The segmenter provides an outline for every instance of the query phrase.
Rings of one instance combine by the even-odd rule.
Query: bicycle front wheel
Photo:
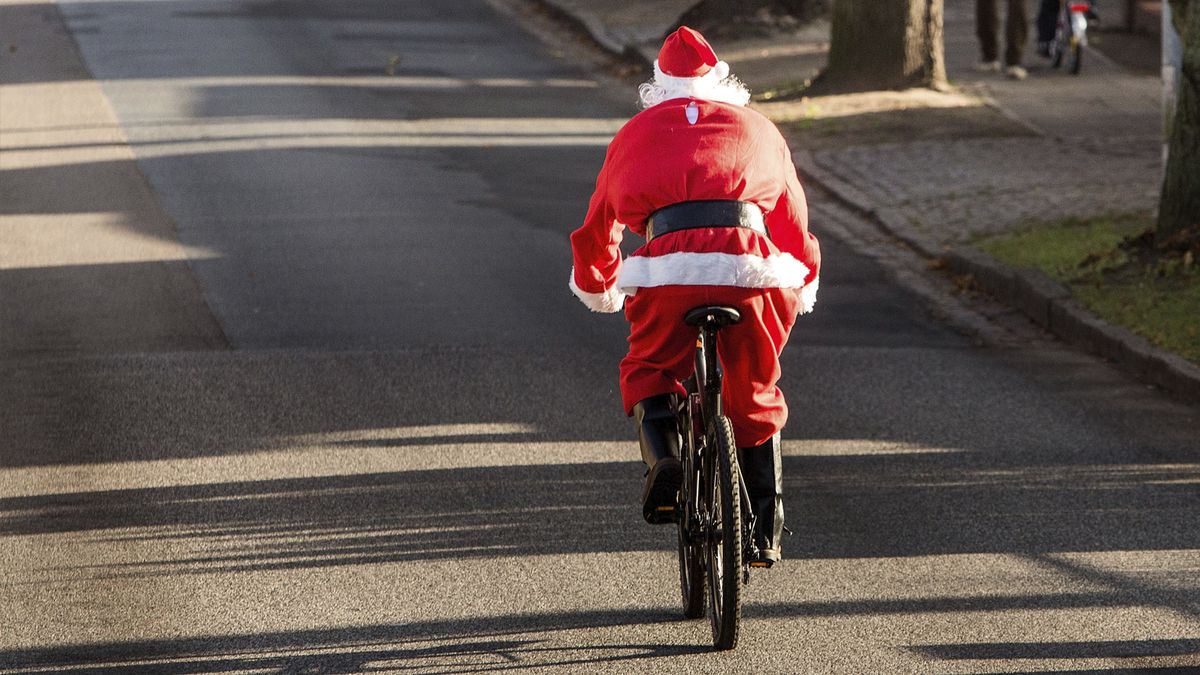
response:
[[[737,645],[741,608],[742,558],[741,500],[737,469],[736,449],[730,421],[724,416],[715,419],[708,431],[709,443],[704,494],[707,502],[708,524],[705,540],[710,618],[714,644],[717,649],[731,649]]]
[[[1071,58],[1069,68],[1070,75],[1078,75],[1081,70],[1083,55],[1083,50],[1081,45],[1077,40],[1073,40],[1071,46]]]

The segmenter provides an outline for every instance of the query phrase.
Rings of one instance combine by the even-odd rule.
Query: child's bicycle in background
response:
[[[1087,46],[1087,32],[1089,21],[1097,19],[1091,1],[1080,2],[1069,0],[1061,3],[1055,35],[1049,46],[1049,54],[1052,66],[1058,69],[1063,63],[1065,57],[1068,61],[1068,70],[1073,75],[1079,74],[1082,65],[1083,48]]]

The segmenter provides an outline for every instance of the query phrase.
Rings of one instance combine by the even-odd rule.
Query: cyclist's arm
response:
[[[607,195],[608,173],[610,169],[611,145],[610,154],[600,172],[583,225],[570,235],[574,264],[569,285],[573,293],[588,307],[594,311],[610,313],[622,310],[625,295],[615,286],[621,263],[620,245],[625,225],[616,220],[615,211]]]
[[[803,287],[799,289],[802,308],[801,313],[811,312],[816,301],[821,261],[821,253],[818,240],[809,229],[808,209],[805,194],[786,144],[780,136],[779,141],[782,157],[783,189],[774,209],[766,215],[766,222],[773,242],[783,253],[789,253],[808,268]]]

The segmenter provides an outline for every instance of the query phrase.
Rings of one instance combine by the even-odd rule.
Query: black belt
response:
[[[679,230],[714,227],[745,227],[767,234],[761,209],[753,203],[733,200],[696,200],[676,203],[659,209],[652,213],[647,221],[646,240]]]

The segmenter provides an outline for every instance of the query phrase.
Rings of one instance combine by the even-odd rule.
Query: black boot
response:
[[[676,421],[672,395],[666,394],[645,399],[634,406],[633,415],[637,424],[642,457],[648,468],[646,481],[642,496],[643,516],[648,523],[659,524],[675,522],[678,495],[684,472],[679,457],[680,440]]]
[[[781,559],[781,542],[784,526],[782,458],[780,437],[777,433],[763,445],[739,450],[739,461],[750,501],[756,517],[754,532],[754,542],[759,552],[758,558],[750,562],[753,567],[769,567]]]

